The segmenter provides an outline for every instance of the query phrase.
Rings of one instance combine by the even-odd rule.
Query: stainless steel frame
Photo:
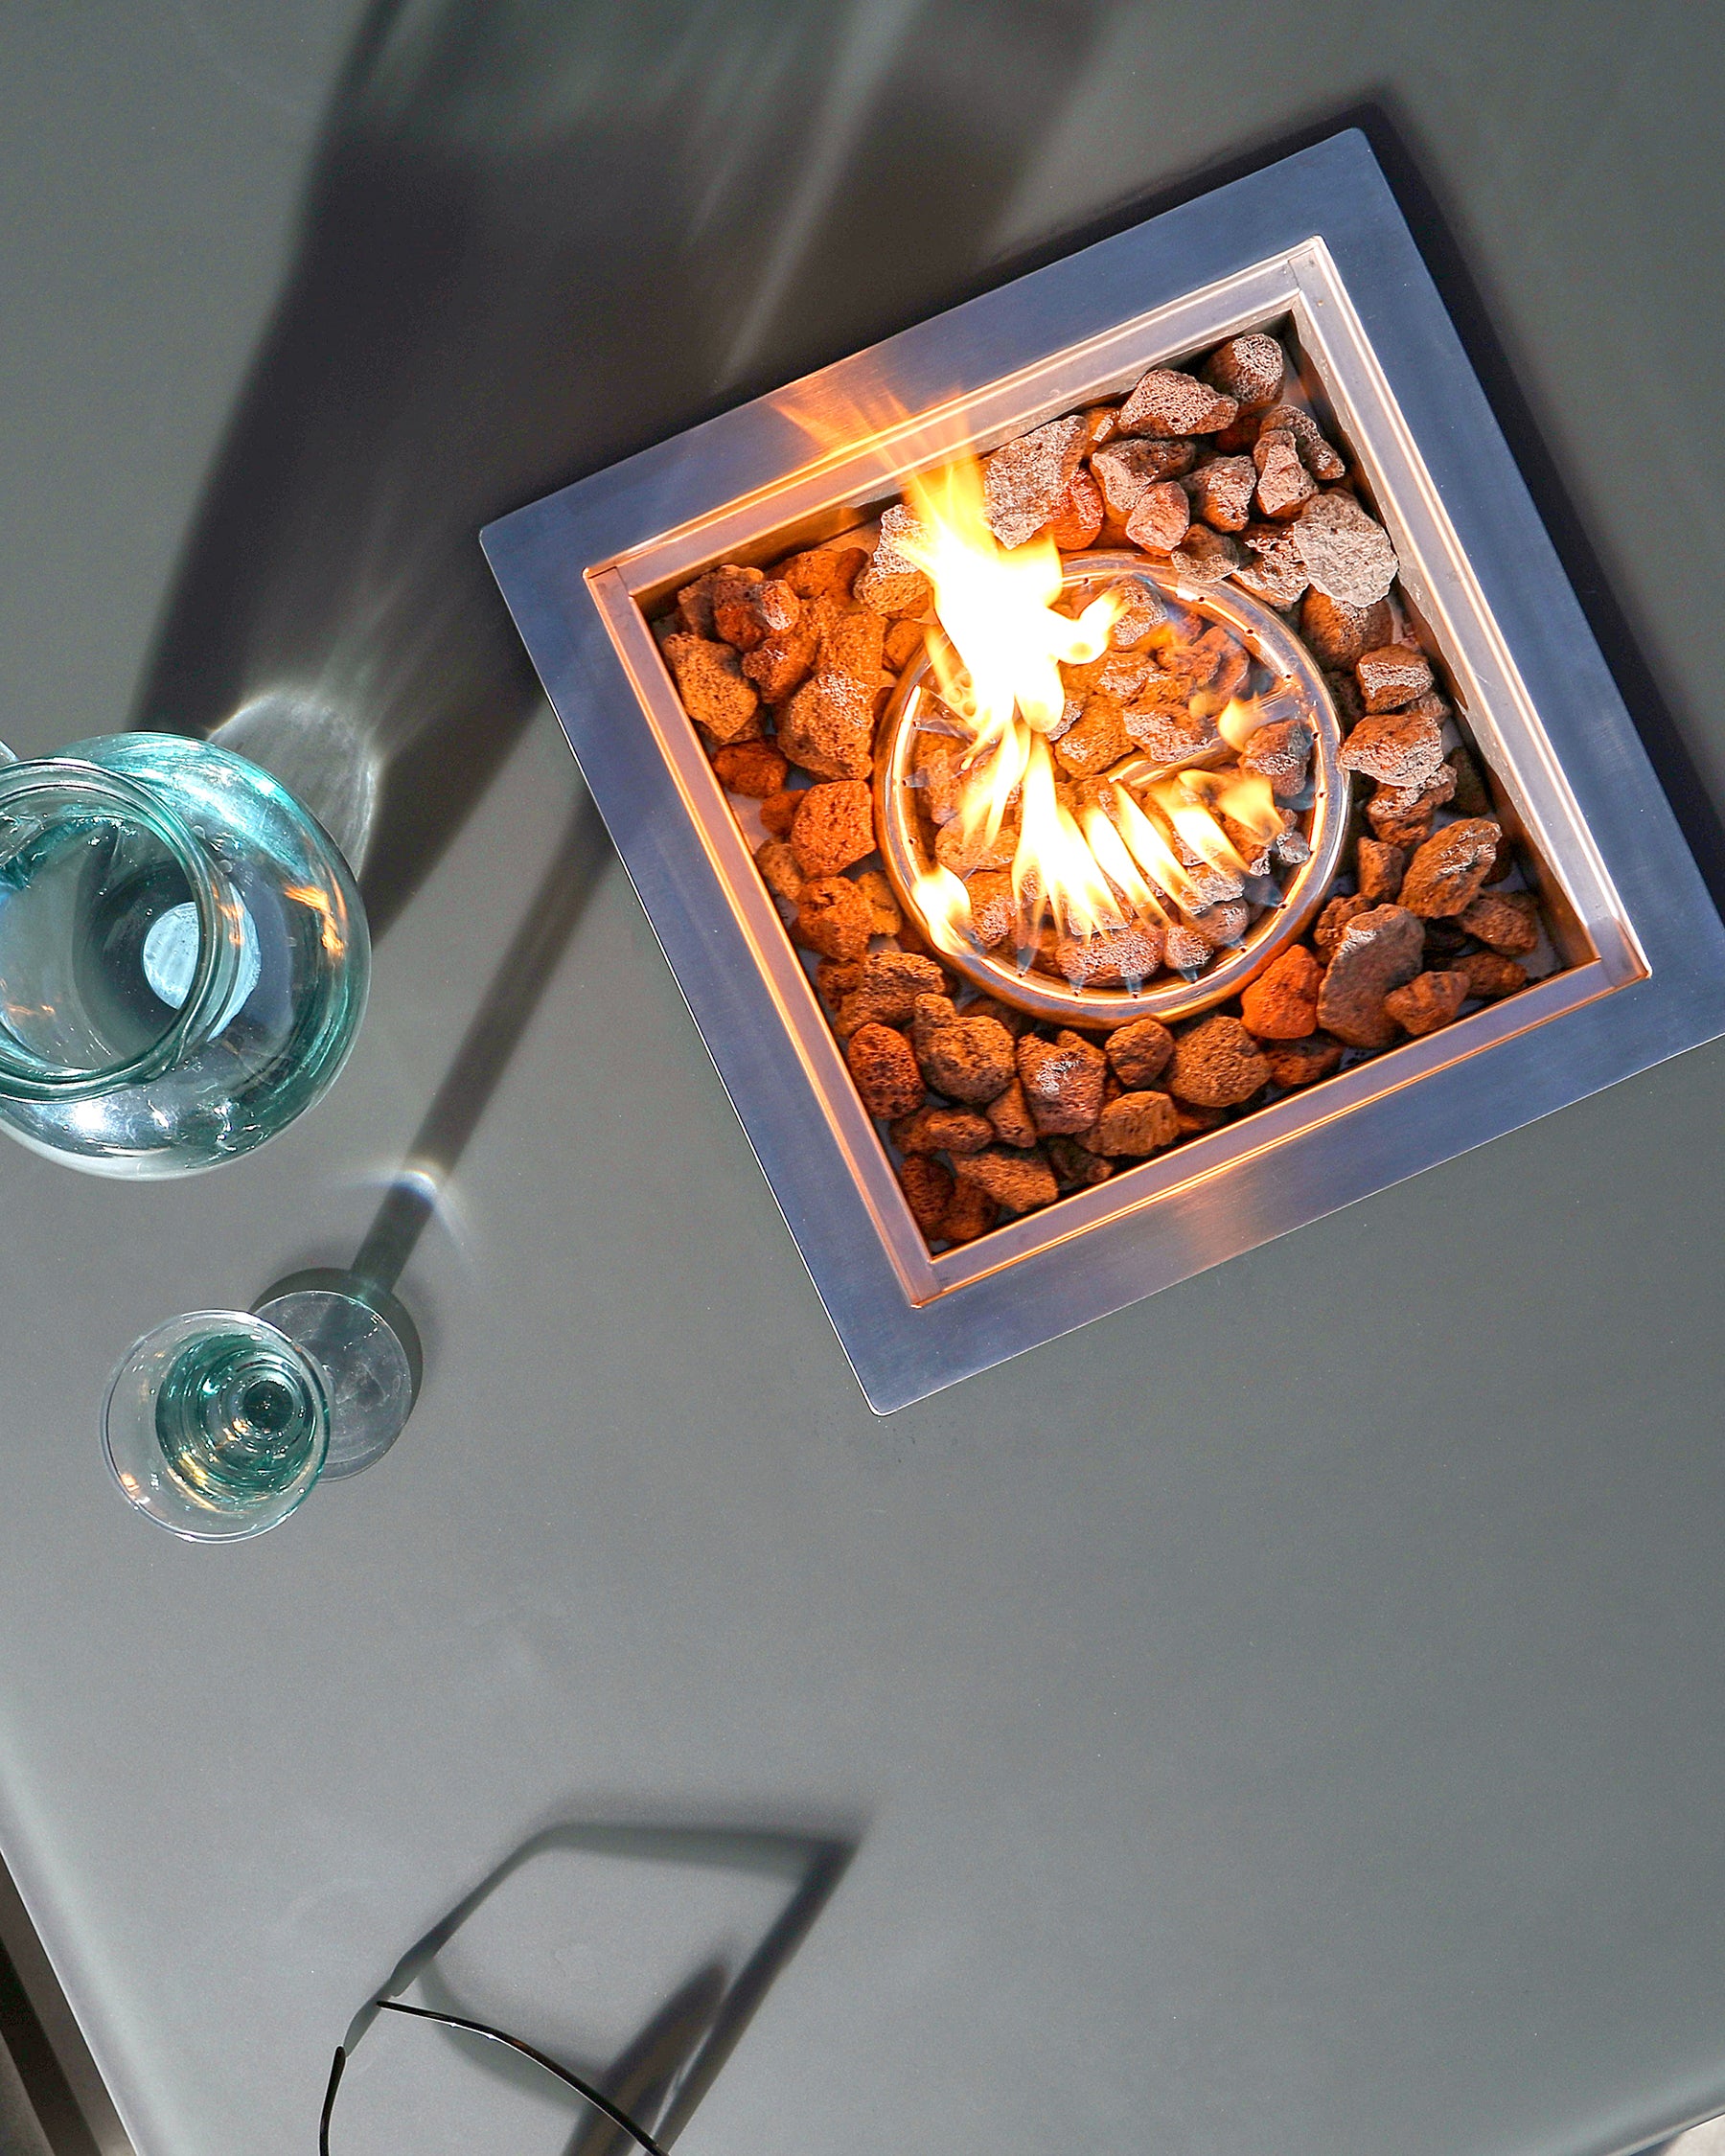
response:
[[[489,560],[871,1406],[885,1413],[1725,1031],[1725,934],[1431,281],[1363,136],[1351,131],[958,309],[503,518],[482,535]],[[1542,859],[1568,969],[1441,1033],[1408,1044],[953,1252],[930,1257],[707,760],[675,699],[643,610],[713,560],[758,561],[846,528],[940,453],[991,444],[1131,383],[1144,369],[1272,321],[1286,323],[1363,470],[1402,556],[1404,591],[1439,646],[1503,805]]]

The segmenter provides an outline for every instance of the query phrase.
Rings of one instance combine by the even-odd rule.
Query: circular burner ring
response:
[[[1283,888],[1282,905],[1260,915],[1239,946],[1227,949],[1193,980],[1160,978],[1139,990],[1080,988],[984,952],[941,952],[942,961],[986,995],[1053,1023],[1107,1030],[1147,1016],[1165,1021],[1198,1014],[1236,995],[1304,931],[1321,907],[1339,865],[1348,825],[1349,780],[1340,762],[1341,725],[1327,684],[1312,654],[1280,618],[1234,585],[1194,586],[1136,552],[1105,551],[1064,558],[1065,586],[1102,584],[1128,575],[1230,632],[1276,678],[1276,691],[1293,693],[1314,729],[1313,801],[1307,832],[1311,857],[1292,870]],[[876,760],[875,797],[881,853],[898,903],[925,937],[930,927],[914,896],[915,881],[934,863],[922,836],[915,788],[907,783],[919,706],[931,663],[926,653],[906,670],[883,719]]]

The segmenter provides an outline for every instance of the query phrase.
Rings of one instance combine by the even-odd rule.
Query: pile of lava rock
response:
[[[862,1103],[877,1120],[909,1206],[932,1250],[964,1243],[1355,1063],[1433,1032],[1558,965],[1515,843],[1495,816],[1479,764],[1398,591],[1396,553],[1345,460],[1292,382],[1280,340],[1258,333],[1229,340],[1187,371],[1156,367],[1124,399],[1069,414],[996,449],[983,468],[988,520],[1003,547],[1046,535],[1065,553],[1132,547],[1198,587],[1229,578],[1284,616],[1324,669],[1342,720],[1358,811],[1344,860],[1309,938],[1281,952],[1240,997],[1171,1029],[1144,1017],[1099,1036],[1052,1027],[961,988],[898,905],[879,860],[871,790],[876,730],[899,676],[920,654],[932,609],[929,582],[896,542],[914,528],[912,512],[896,504],[868,531],[798,551],[766,568],[722,564],[688,585],[654,628],[666,663],[794,942],[804,952]],[[1113,653],[1147,656],[1143,679],[1120,692],[1131,669],[1066,669],[1070,696],[1059,734],[1137,745],[1152,719],[1201,747],[1214,726],[1227,639],[1210,639],[1211,669],[1174,611]],[[1165,688],[1171,649],[1184,667],[1175,700]]]

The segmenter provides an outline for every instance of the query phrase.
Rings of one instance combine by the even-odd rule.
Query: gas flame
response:
[[[1010,866],[1022,969],[1036,957],[1040,924],[1050,916],[1060,936],[1084,942],[1141,920],[1162,926],[1238,894],[1252,871],[1211,811],[1217,808],[1254,839],[1267,842],[1283,829],[1267,782],[1241,772],[1188,774],[1155,785],[1142,803],[1121,783],[1077,792],[1059,787],[1048,738],[1067,710],[1068,691],[1058,669],[1100,658],[1125,600],[1114,589],[1088,603],[1075,619],[1056,609],[1064,588],[1061,557],[1046,535],[1011,550],[1000,548],[985,517],[982,473],[974,459],[958,458],[907,483],[906,499],[919,529],[895,538],[897,548],[930,577],[942,635],[930,638],[931,664],[943,700],[970,735],[955,825],[963,852],[992,851],[1015,811],[1019,828]],[[921,876],[913,893],[934,942],[951,956],[977,948],[965,882],[942,863]],[[1236,748],[1274,713],[1233,700],[1221,728]]]

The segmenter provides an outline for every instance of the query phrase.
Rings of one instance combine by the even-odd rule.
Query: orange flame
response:
[[[894,545],[930,577],[942,635],[930,638],[931,665],[943,700],[970,733],[956,824],[965,846],[992,849],[1016,810],[1019,824],[1011,865],[1021,963],[1028,963],[1045,913],[1064,936],[1083,940],[1126,926],[1135,916],[1159,923],[1206,909],[1223,889],[1238,893],[1249,867],[1210,811],[1218,808],[1252,837],[1275,837],[1282,828],[1266,782],[1241,772],[1186,774],[1150,789],[1151,814],[1119,783],[1071,806],[1063,798],[1048,740],[1066,710],[1068,694],[1059,667],[1100,658],[1125,601],[1113,589],[1088,604],[1075,619],[1056,609],[1064,588],[1061,556],[1046,535],[1011,550],[1000,548],[986,519],[981,469],[962,456],[907,482],[904,495],[918,529],[895,536]],[[977,947],[965,882],[942,864],[921,876],[912,894],[937,946],[952,956]],[[1269,715],[1235,699],[1223,716],[1222,731],[1237,749]]]

